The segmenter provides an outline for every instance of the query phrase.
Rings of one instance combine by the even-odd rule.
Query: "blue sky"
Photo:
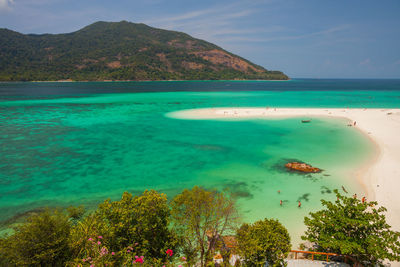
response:
[[[400,0],[394,0],[238,0],[213,0],[187,0],[183,1],[173,0],[46,0],[0,0],[0,28],[7,28],[24,33],[57,33],[72,32],[96,21],[116,21],[125,20],[133,22],[142,22],[154,27],[185,32],[197,38],[205,39],[268,69],[282,70],[292,77],[329,78],[400,78]]]

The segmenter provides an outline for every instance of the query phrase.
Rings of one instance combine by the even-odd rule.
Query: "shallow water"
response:
[[[284,91],[274,88],[275,84],[280,88],[286,84],[295,87],[296,81],[289,82],[239,83],[225,82],[209,83],[145,83],[149,91],[155,87],[162,91],[172,87],[187,88],[194,86],[202,88],[237,87],[249,89],[263,85],[267,91],[189,92],[126,93],[137,89],[135,83],[123,83],[122,93],[110,93],[119,83],[109,83],[67,84],[0,84],[0,148],[0,220],[7,220],[20,213],[43,206],[62,206],[84,204],[91,209],[105,198],[118,199],[124,190],[137,194],[150,187],[166,193],[171,198],[185,188],[200,185],[208,188],[229,189],[237,196],[244,222],[267,217],[277,218],[290,228],[294,239],[298,241],[298,232],[303,229],[302,222],[306,213],[320,208],[320,198],[334,199],[332,190],[344,186],[351,193],[364,194],[362,187],[353,177],[354,171],[370,158],[374,148],[366,137],[351,127],[346,127],[346,121],[339,119],[313,119],[312,123],[302,124],[299,118],[279,120],[243,120],[239,121],[179,120],[168,118],[164,114],[176,110],[220,106],[321,107],[398,107],[400,102],[400,91],[393,90],[400,82],[390,84],[389,91]],[[300,160],[325,170],[320,174],[304,175],[287,172],[283,166],[288,160]],[[346,82],[336,88],[351,87]],[[297,208],[297,200],[302,201],[302,209]],[[309,87],[315,88],[314,82],[309,80]],[[302,81],[300,88],[306,87]],[[281,199],[284,206],[278,205]]]

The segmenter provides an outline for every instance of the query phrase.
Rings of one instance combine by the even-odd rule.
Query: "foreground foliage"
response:
[[[212,265],[212,257],[218,253],[225,266],[229,266],[229,258],[231,254],[239,255],[242,261],[237,260],[235,265],[258,266],[268,263],[274,266],[284,265],[283,261],[290,249],[290,238],[286,229],[276,220],[263,219],[252,224],[244,224],[237,230],[238,216],[234,200],[227,193],[195,187],[177,194],[168,206],[167,196],[150,189],[137,196],[125,192],[119,201],[105,200],[95,211],[85,214],[82,207],[71,207],[66,210],[50,209],[35,213],[27,218],[25,222],[15,226],[13,234],[0,239],[0,266],[138,266],[192,266],[196,265],[207,266]],[[366,266],[381,265],[384,259],[400,260],[400,233],[391,231],[383,213],[387,210],[382,207],[376,208],[377,202],[363,202],[357,199],[343,196],[336,191],[337,198],[336,202],[322,201],[325,208],[305,218],[305,223],[308,228],[302,238],[315,244],[316,250],[349,255]],[[231,235],[236,233],[236,239]]]
[[[387,224],[384,213],[387,210],[383,207],[376,207],[378,202],[373,202],[361,201],[356,198],[343,196],[335,189],[337,200],[333,202],[321,200],[322,204],[327,208],[314,213],[310,213],[310,217],[305,217],[305,225],[308,227],[302,239],[315,243],[317,250],[353,256],[357,260],[367,266],[381,265],[383,260],[387,259],[400,261],[400,233],[390,230],[391,227]]]
[[[237,230],[237,238],[240,254],[244,259],[244,264],[247,266],[263,266],[267,262],[272,266],[280,266],[285,265],[283,261],[287,256],[291,248],[289,234],[287,230],[279,221],[271,219],[272,220],[264,219],[251,224],[244,224]]]
[[[101,204],[95,214],[102,220],[102,225],[105,226],[99,234],[110,237],[109,247],[111,250],[118,251],[137,243],[134,250],[142,256],[160,259],[166,259],[165,251],[174,247],[174,235],[169,229],[169,208],[167,204],[167,198],[165,194],[161,194],[153,190],[149,191],[145,191],[141,196],[134,197],[130,194],[125,192],[121,200],[112,202],[108,200]]]
[[[4,239],[0,239],[0,265],[5,266],[59,266],[66,262],[71,256],[71,250],[69,244],[69,239],[71,228],[70,218],[59,210],[51,211],[47,209],[44,212],[30,216],[25,223],[14,228],[14,234]]]
[[[48,209],[44,212],[35,214],[28,218],[26,222],[15,228],[13,234],[0,239],[0,266],[131,266],[139,264],[143,266],[174,266],[183,265],[190,266],[196,264],[199,253],[203,266],[212,257],[211,253],[216,246],[218,237],[233,227],[236,221],[237,215],[234,203],[227,194],[195,187],[191,190],[185,190],[174,198],[171,205],[172,210],[168,204],[166,195],[152,190],[147,190],[137,197],[125,192],[120,200],[116,201],[106,200],[95,211],[85,215],[82,207],[71,207],[64,211]],[[179,253],[185,256],[179,258]]]
[[[200,266],[206,266],[211,260],[215,249],[219,240],[222,235],[234,231],[236,226],[238,215],[236,210],[234,201],[226,194],[215,191],[209,191],[199,187],[194,187],[193,189],[184,191],[173,199],[171,204],[172,210],[172,217],[176,231],[180,238],[183,251],[187,258],[189,263],[194,264],[199,257],[200,262]]]
[[[136,263],[144,263],[156,266],[166,264],[173,260],[173,251],[177,244],[177,240],[169,226],[170,212],[166,196],[152,190],[135,197],[128,193],[124,193],[121,200],[117,201],[105,200],[96,211],[84,217],[82,208],[68,208],[66,212],[55,210],[50,210],[28,217],[26,222],[16,227],[13,235],[0,239],[0,266],[61,266],[65,265],[76,266],[89,266],[122,265],[129,266]]]
[[[173,233],[169,228],[169,208],[167,204],[167,198],[165,194],[161,194],[153,190],[148,191],[146,190],[142,195],[133,197],[132,194],[125,192],[120,201],[113,201],[107,200],[100,204],[97,210],[82,220],[73,228],[71,238],[73,245],[80,250],[75,250],[75,257],[82,259],[92,257],[101,249],[116,253],[114,260],[121,263],[132,255],[134,251],[138,257],[142,256],[149,260],[154,261],[158,260],[162,262],[167,261],[166,249],[175,249],[177,241]],[[128,250],[131,254],[125,255]],[[98,240],[100,235],[102,240]],[[100,248],[96,245],[102,245]]]

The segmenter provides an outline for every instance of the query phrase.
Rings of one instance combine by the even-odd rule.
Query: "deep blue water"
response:
[[[259,91],[361,91],[400,91],[400,79],[294,79],[289,81],[181,81],[171,82],[167,81],[153,82],[69,82],[62,83],[58,82],[22,83],[0,83],[0,99],[17,96],[22,97],[26,97],[64,95],[68,96],[86,94],[117,93],[156,92],[187,92],[194,91],[198,92]]]

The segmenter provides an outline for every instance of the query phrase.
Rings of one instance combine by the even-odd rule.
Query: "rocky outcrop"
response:
[[[290,162],[286,164],[285,165],[285,166],[287,169],[301,172],[308,173],[318,173],[322,171],[322,170],[316,167],[312,167],[312,166],[305,163],[294,162]]]

